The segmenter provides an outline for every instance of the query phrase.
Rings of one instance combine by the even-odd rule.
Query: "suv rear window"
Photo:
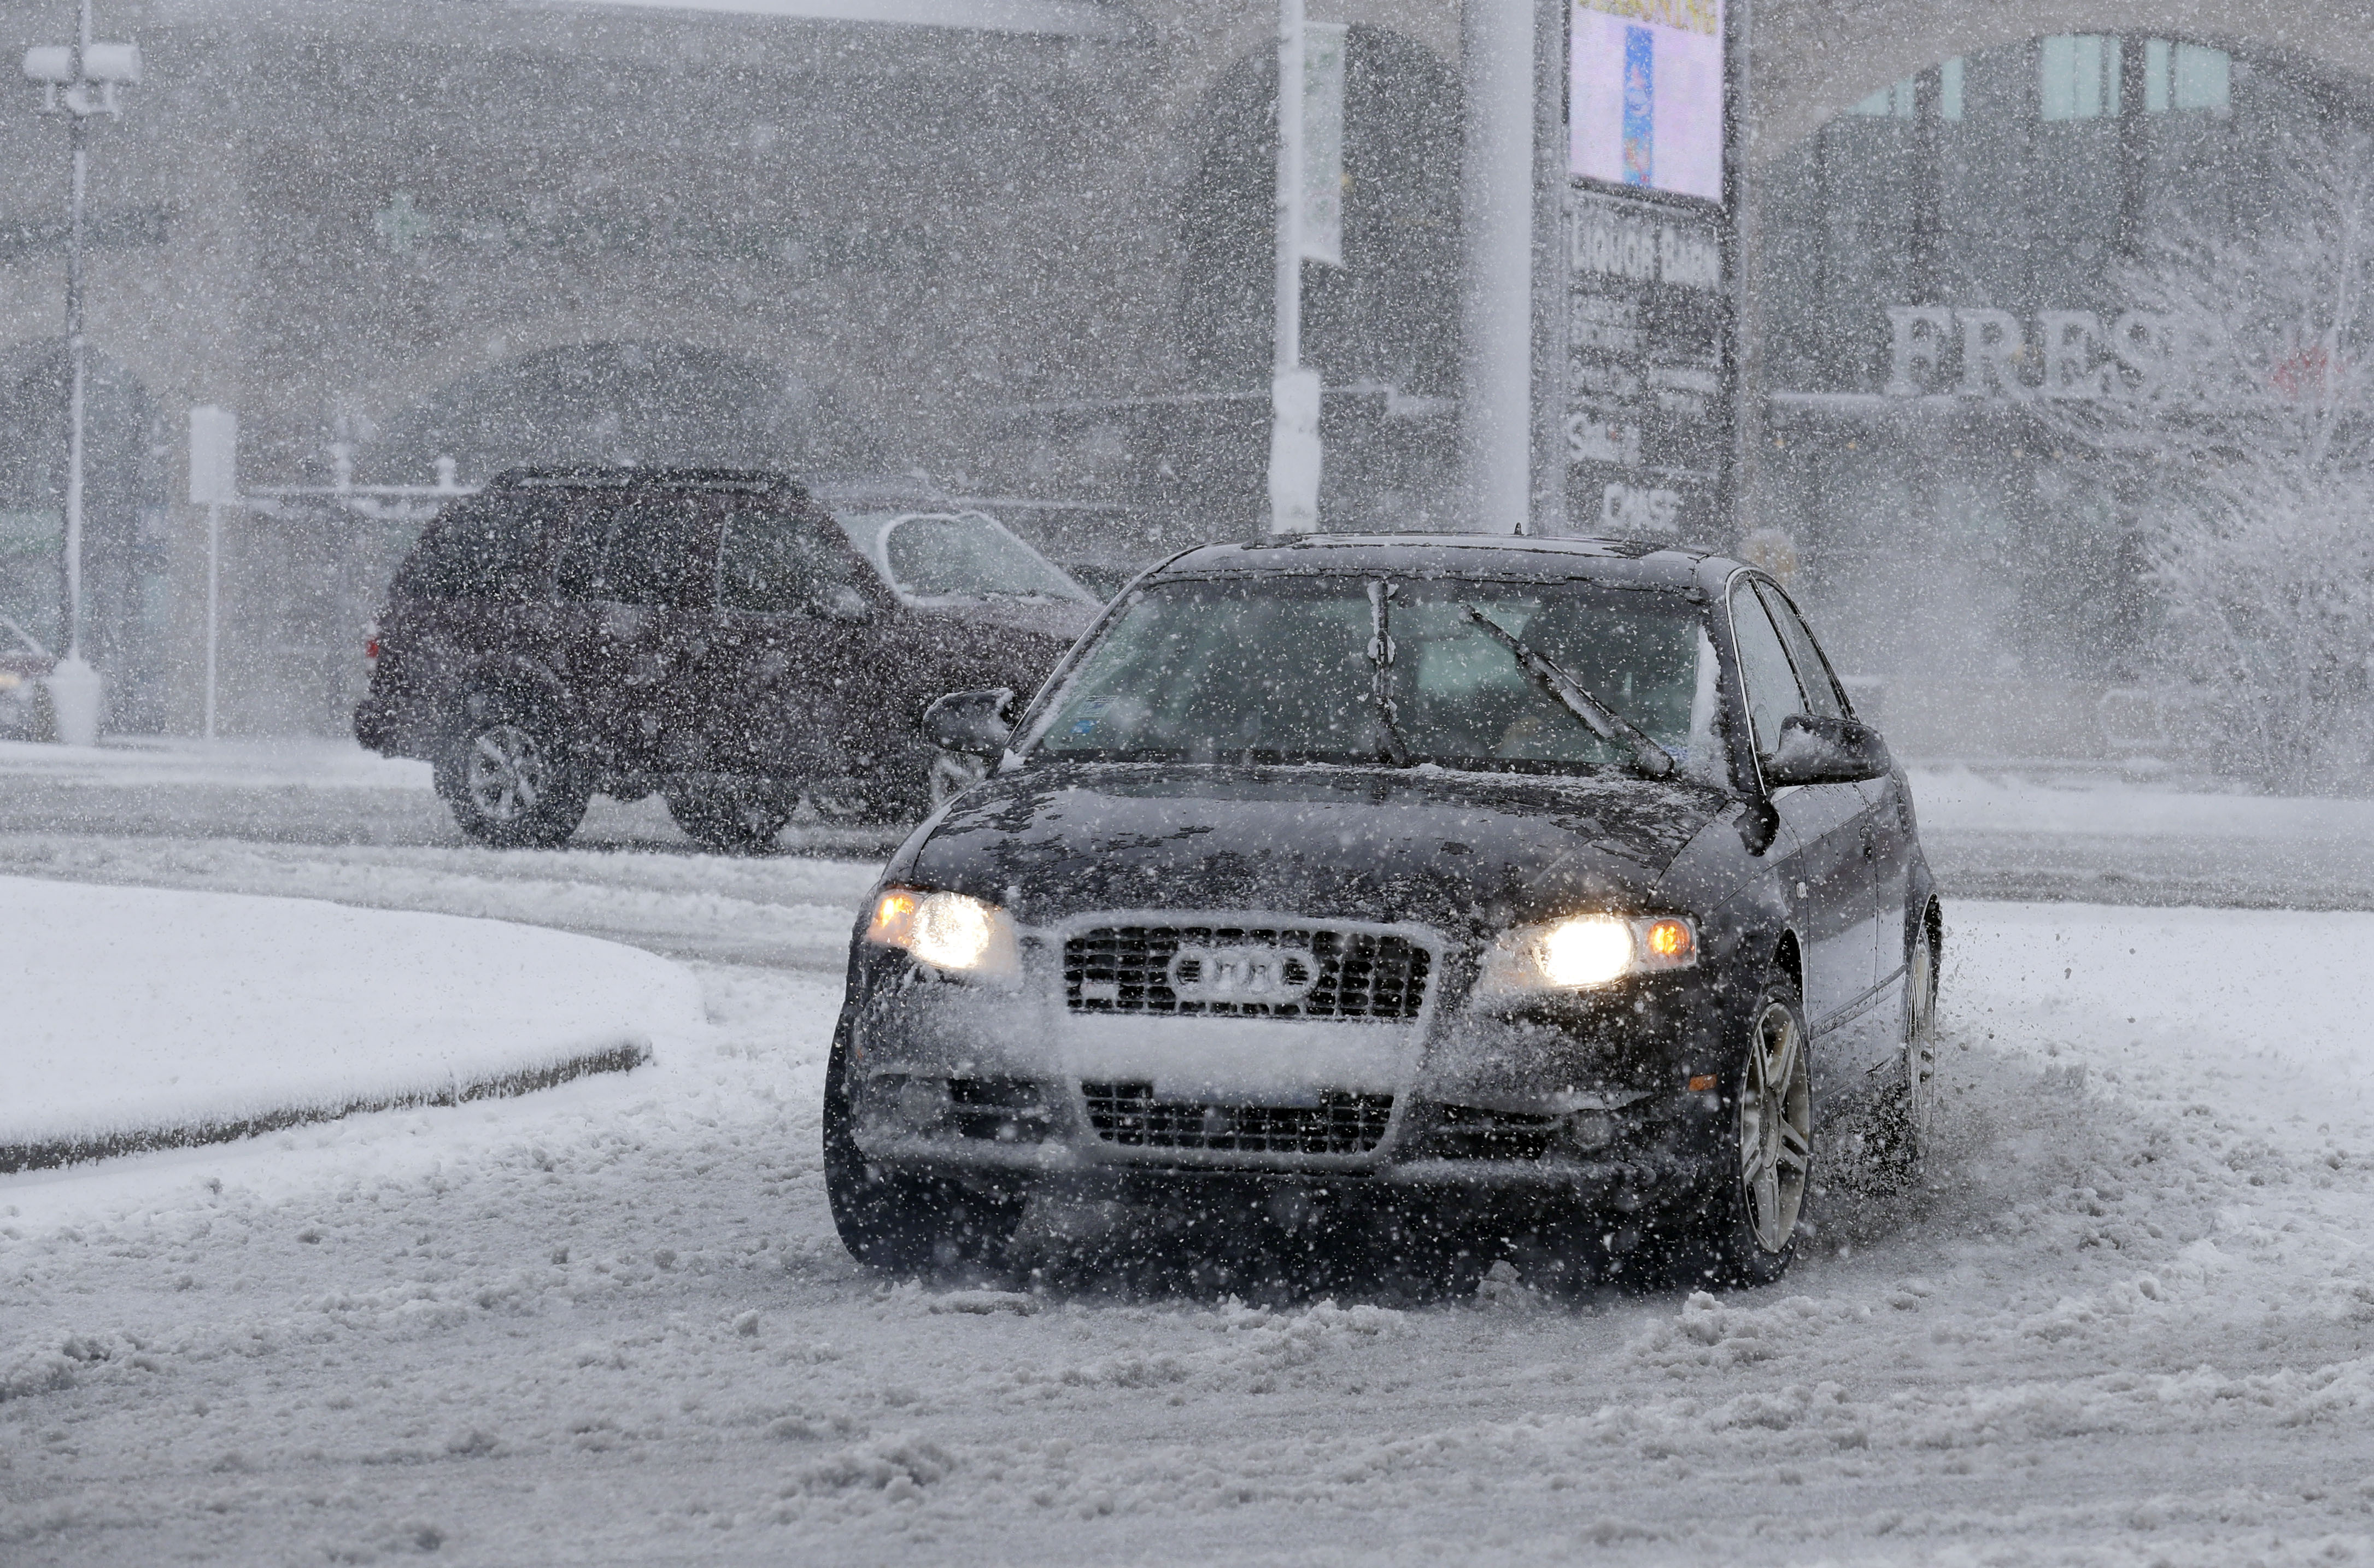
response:
[[[431,523],[395,578],[392,590],[395,596],[428,599],[486,599],[520,596],[530,587],[540,561],[543,531],[538,508],[517,500],[474,500],[452,507]]]

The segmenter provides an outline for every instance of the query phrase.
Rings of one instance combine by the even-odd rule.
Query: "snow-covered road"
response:
[[[0,1181],[0,1562],[347,1562],[429,1553],[455,1562],[2321,1562],[2374,1557],[2374,1142],[2361,978],[2374,965],[2374,916],[1957,903],[1945,978],[1954,1157],[1917,1204],[1823,1213],[1818,1240],[1781,1289],[1722,1298],[1625,1294],[1577,1305],[1512,1287],[1442,1301],[1177,1294],[1104,1277],[1039,1295],[881,1284],[832,1239],[817,1170],[818,1089],[849,908],[871,871],[860,862],[126,843],[51,841],[61,873],[539,919],[694,954],[714,1035],[644,1071],[511,1101],[372,1116],[230,1145]]]

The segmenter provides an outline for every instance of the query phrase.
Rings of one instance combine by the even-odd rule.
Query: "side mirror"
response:
[[[1009,688],[953,693],[935,699],[924,710],[920,727],[923,737],[930,744],[946,752],[990,760],[1000,758],[1012,738],[1011,725],[1006,716],[1016,694]]]
[[[1784,719],[1773,755],[1763,763],[1764,777],[1769,787],[1852,782],[1886,776],[1893,767],[1889,752],[1879,732],[1857,720],[1792,714]]]

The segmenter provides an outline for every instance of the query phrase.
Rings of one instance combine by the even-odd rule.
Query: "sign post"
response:
[[[1563,532],[1672,542],[1715,543],[1732,532],[1736,483],[1735,208],[1733,145],[1735,5],[1724,0],[1570,0],[1567,15],[1566,240],[1543,302],[1560,316],[1561,364],[1550,380],[1562,409],[1567,500]]]
[[[193,406],[190,415],[190,501],[206,508],[207,530],[204,711],[204,735],[210,742],[216,738],[219,612],[220,513],[222,506],[240,504],[236,465],[237,417],[234,411],[216,405]]]
[[[1319,427],[1322,398],[1321,376],[1301,363],[1301,268],[1305,260],[1342,266],[1342,151],[1346,28],[1339,24],[1311,24],[1305,19],[1303,0],[1280,0],[1277,106],[1279,140],[1275,178],[1275,275],[1274,312],[1273,424],[1268,472],[1269,532],[1275,535],[1315,532],[1323,453]]]

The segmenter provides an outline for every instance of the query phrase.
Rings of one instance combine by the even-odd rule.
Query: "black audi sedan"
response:
[[[1905,781],[1778,583],[1733,559],[1633,543],[1492,537],[1316,537],[1190,550],[1133,582],[1017,716],[1008,692],[956,693],[923,717],[933,743],[993,760],[992,775],[923,823],[895,855],[859,923],[827,1080],[823,1153],[839,1232],[859,1258],[896,1270],[999,1254],[1037,1200],[1071,1212],[1216,1204],[1393,1235],[1415,1214],[1483,1258],[1517,1234],[1569,1238],[1578,1278],[1637,1270],[1729,1284],[1773,1281],[1787,1268],[1825,1164],[1916,1169],[1934,1116],[1932,1033],[1943,924]]]

